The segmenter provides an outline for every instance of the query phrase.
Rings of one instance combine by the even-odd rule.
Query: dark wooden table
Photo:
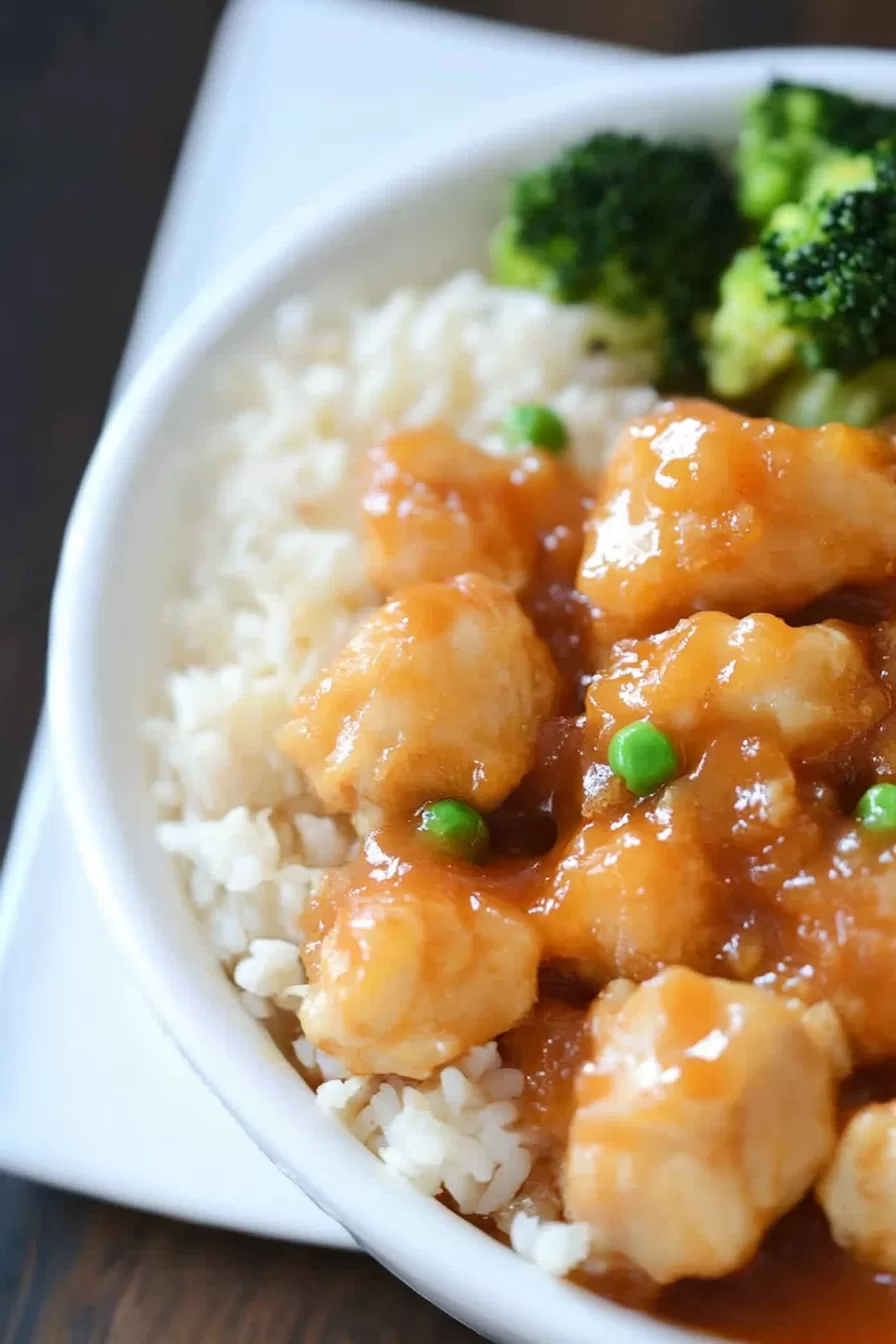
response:
[[[0,13],[0,516],[0,841],[5,840],[41,699],[48,596],[65,515],[98,430],[170,175],[222,0],[4,0]],[[0,1344],[420,1344],[473,1339],[362,1256],[282,1245],[177,1224],[103,1205],[0,1175]],[[600,39],[672,51],[796,43],[896,46],[895,0],[528,0],[458,0],[454,9]]]

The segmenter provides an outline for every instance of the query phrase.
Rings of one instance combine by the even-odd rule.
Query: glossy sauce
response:
[[[858,734],[838,756],[801,769],[785,831],[775,829],[763,788],[790,771],[778,731],[765,723],[755,746],[746,747],[743,734],[718,727],[701,738],[692,769],[675,785],[679,796],[701,815],[699,835],[682,843],[698,846],[720,891],[715,911],[700,919],[711,938],[716,972],[749,980],[772,969],[783,978],[811,954],[811,940],[797,935],[774,896],[794,874],[813,877],[821,904],[843,910],[843,897],[830,897],[827,859],[834,834],[848,828],[836,787],[822,787],[815,776],[870,778],[868,735]],[[881,1344],[896,1337],[896,1291],[891,1280],[857,1264],[833,1245],[819,1211],[808,1201],[773,1230],[751,1267],[721,1281],[686,1281],[662,1292],[652,1309],[670,1320],[764,1344]],[[546,891],[553,892],[559,846],[578,826],[590,756],[596,749],[582,717],[561,716],[547,721],[539,734],[535,764],[522,784],[490,818],[495,855],[476,877],[480,899],[531,912],[537,926]],[[501,1038],[505,1062],[523,1071],[522,1124],[537,1135],[546,1155],[522,1197],[544,1202],[560,1164],[585,1042],[585,1006],[601,983],[573,959],[543,964],[540,999],[524,1021]],[[443,865],[408,820],[377,834],[375,870],[388,888],[397,876],[418,891],[431,864]],[[312,971],[320,936],[332,922],[348,872],[310,904],[305,926],[311,941],[305,957]],[[579,1276],[596,1290],[646,1307],[655,1293],[637,1276]],[[632,802],[609,791],[596,813],[624,831]],[[847,878],[874,862],[882,843],[872,838],[843,859]],[[896,936],[892,962],[888,957],[881,977],[881,1014],[886,1018],[896,976]],[[738,788],[753,802],[736,807]],[[731,817],[737,810],[741,830],[732,834]],[[854,973],[863,978],[868,970],[859,962]],[[636,806],[637,817],[651,804]],[[462,877],[464,865],[451,866]]]
[[[596,483],[578,478],[563,460],[535,450],[518,459],[488,460],[440,426],[399,435],[375,450],[364,497],[371,573],[386,595],[403,583],[451,579],[460,564],[510,586],[550,651],[563,685],[529,755],[529,770],[488,816],[493,854],[483,867],[446,860],[417,835],[410,805],[395,806],[353,867],[328,881],[304,914],[305,961],[314,979],[324,938],[343,920],[348,971],[371,965],[370,934],[387,905],[411,912],[412,943],[426,960],[410,1011],[431,991],[433,1020],[457,984],[443,969],[456,961],[468,997],[485,1001],[470,1040],[501,1032],[502,1057],[525,1075],[520,1119],[537,1151],[537,1164],[514,1205],[559,1216],[559,1176],[587,1043],[587,1005],[616,976],[643,980],[672,963],[835,1005],[851,1030],[861,1059],[896,1058],[896,900],[889,897],[896,852],[849,820],[857,798],[870,783],[896,775],[894,582],[870,591],[853,585],[892,574],[896,552],[896,495],[893,447],[874,434],[831,429],[809,434],[694,402],[665,408],[629,430],[587,527]],[[576,1275],[596,1291],[654,1309],[663,1318],[759,1344],[892,1344],[896,1339],[896,1285],[835,1248],[817,1206],[808,1198],[773,1229],[750,1267],[719,1281],[687,1280],[661,1292],[637,1276]],[[682,771],[663,794],[634,799],[607,769],[607,743],[620,725],[648,716],[674,738]],[[541,947],[537,1001],[502,1022],[475,975],[490,936],[488,919],[505,925],[532,980],[528,938]],[[843,1092],[845,1114],[861,1093],[896,1095],[896,1076],[864,1076]],[[740,627],[720,611],[744,615],[769,607],[788,620],[761,615]],[[444,910],[462,907],[467,953]],[[500,998],[509,999],[521,980],[510,960]],[[446,933],[431,935],[430,899],[437,912]],[[610,641],[632,635],[633,641],[608,653]],[[690,616],[686,629],[660,634]]]
[[[689,1280],[667,1289],[655,1305],[656,1312],[670,1320],[732,1338],[770,1344],[889,1344],[896,1339],[896,1278],[860,1264],[833,1243],[823,1215],[814,1199],[808,1198],[772,1230],[750,1267],[719,1282]],[[843,1123],[857,1106],[896,1095],[896,1071],[890,1067],[856,1074],[844,1085],[841,1110]]]
[[[501,1039],[502,1057],[507,1065],[522,1071],[525,1082],[520,1104],[522,1125],[561,1147],[565,1142],[572,1114],[575,1082],[584,1059],[586,1047],[586,1011],[562,999],[541,996],[527,1019]]]
[[[397,434],[372,448],[362,496],[368,572],[385,595],[419,581],[443,581],[469,569],[502,581],[519,594],[520,602],[551,651],[566,689],[564,711],[579,709],[589,669],[590,605],[574,586],[583,546],[585,518],[593,502],[593,483],[575,472],[562,457],[534,448],[519,456],[489,457],[440,424]]]
[[[520,595],[521,604],[550,649],[567,691],[563,707],[569,714],[580,710],[592,669],[590,652],[592,615],[590,603],[574,584],[583,549],[585,518],[593,503],[593,487],[559,459],[543,452],[531,451],[512,469],[511,478],[536,541],[536,555],[529,583]]]
[[[769,1344],[891,1344],[896,1337],[896,1280],[892,1275],[879,1274],[843,1253],[831,1240],[824,1217],[814,1200],[807,1199],[774,1228],[748,1269],[718,1281],[686,1280],[664,1291],[655,1309],[657,1314],[669,1320],[735,1340]]]
[[[833,424],[805,431],[768,420],[753,419],[701,400],[668,403],[628,428],[611,460],[599,505],[589,519],[578,585],[596,607],[598,639],[604,646],[620,638],[638,637],[665,629],[695,610],[719,610],[742,616],[756,611],[795,612],[824,593],[848,584],[878,584],[896,573],[896,475],[893,443],[881,435]]]
[[[512,890],[513,873],[500,876],[461,860],[445,862],[426,840],[406,827],[371,833],[359,858],[344,869],[335,869],[303,910],[304,960],[310,983],[301,1009],[302,1027],[318,1047],[342,1060],[353,1074],[390,1074],[423,1080],[441,1065],[498,1036],[524,1017],[536,998],[540,943],[528,919],[503,894]]]
[[[702,739],[690,774],[677,787],[693,797],[701,813],[701,842],[725,891],[718,904],[717,972],[749,980],[774,967],[775,974],[811,996],[811,983],[801,985],[798,969],[811,959],[814,939],[797,936],[774,896],[795,875],[816,883],[819,907],[830,909],[832,922],[849,902],[849,885],[884,849],[879,839],[864,839],[840,860],[847,886],[841,894],[826,868],[836,835],[852,832],[843,812],[853,804],[855,792],[874,778],[877,729],[851,737],[845,748],[798,771],[791,815],[783,834],[772,824],[766,786],[790,772],[777,731],[765,724],[755,746],[745,747],[743,733],[718,731]],[[821,1210],[809,1199],[773,1229],[750,1268],[721,1280],[689,1280],[661,1292],[652,1308],[658,1315],[684,1325],[760,1344],[882,1344],[896,1340],[896,1285],[893,1278],[858,1263],[833,1244]],[[567,999],[547,998],[502,1044],[507,1060],[525,1073],[524,1124],[538,1126],[559,1151],[582,1049],[584,1012],[571,1001],[589,994],[572,966],[546,977],[551,993]],[[517,793],[521,826],[527,804],[551,814],[559,799],[570,799],[569,771],[584,779],[589,753],[582,721],[561,721],[544,733],[537,768]],[[853,1079],[844,1096],[844,1113],[871,1097],[896,1095],[896,1077],[891,1072]],[[650,1306],[651,1291],[637,1278],[621,1286],[611,1277],[578,1275],[596,1290],[642,1307]],[[896,961],[885,955],[874,1016],[886,1022],[896,980]],[[877,975],[874,959],[851,970],[841,956],[827,974],[846,974],[850,984]],[[599,809],[618,820],[624,811],[610,789]],[[889,683],[888,655],[878,652],[874,659],[880,686]],[[530,870],[529,891],[544,891],[545,863]],[[837,944],[833,925],[818,931],[821,952]],[[564,832],[576,808],[558,808]],[[740,829],[732,834],[731,819],[736,808]],[[741,791],[740,808],[732,789]]]
[[[813,1199],[807,1199],[772,1231],[749,1268],[722,1280],[686,1280],[660,1292],[637,1275],[577,1273],[574,1277],[585,1286],[674,1323],[757,1344],[886,1344],[896,1339],[896,1279],[855,1262],[832,1243],[824,1218]],[[573,1090],[585,1047],[585,1011],[559,999],[542,998],[528,1019],[502,1039],[502,1053],[509,1065],[521,1069],[526,1077],[522,1123],[550,1137],[552,1152],[561,1149],[573,1102]],[[896,1093],[896,1076],[889,1072],[860,1076],[850,1082],[845,1095],[844,1116],[857,1104]],[[542,1206],[553,1198],[543,1167],[538,1168],[527,1199]]]
[[[540,727],[534,764],[522,783],[488,819],[492,842],[497,854],[513,856],[534,856],[547,853],[555,844],[559,835],[567,833],[580,815],[583,798],[584,747],[584,719],[567,715],[550,718]]]

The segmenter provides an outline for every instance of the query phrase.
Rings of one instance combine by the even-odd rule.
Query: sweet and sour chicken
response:
[[[513,904],[499,899],[470,864],[436,862],[423,844],[390,846],[387,838],[369,837],[360,858],[332,878],[304,912],[306,966],[311,984],[300,1013],[306,1035],[357,1073],[392,1073],[418,1079],[501,1033],[521,1019],[535,1001],[540,950],[537,932]]]
[[[487,811],[497,806],[518,785],[533,763],[538,729],[553,707],[559,681],[548,651],[509,590],[496,581],[468,573],[444,584],[416,584],[397,594],[363,623],[341,654],[297,704],[295,717],[281,732],[281,747],[306,774],[327,810],[346,813],[365,801],[397,816],[437,796],[459,797]]]
[[[707,402],[670,403],[646,420],[633,423],[615,450],[600,496],[589,517],[578,585],[595,607],[595,636],[605,645],[618,639],[658,633],[694,611],[715,610],[738,616],[761,612],[789,614],[825,592],[849,583],[878,583],[896,571],[896,459],[891,441],[881,435],[834,424],[807,431],[769,420],[753,420]]]
[[[591,1223],[597,1252],[625,1258],[663,1284],[688,1276],[718,1277],[748,1263],[768,1227],[808,1191],[829,1160],[835,1145],[835,1088],[830,1063],[785,1003],[764,991],[677,967],[663,972],[639,987],[609,1022],[597,1015],[592,1046],[579,1076],[564,1173],[565,1205],[570,1218]]]
[[[882,1270],[896,1273],[896,1101],[866,1105],[853,1115],[839,1141],[834,1159],[819,1185],[818,1197],[828,1217],[835,1240],[853,1255]]]
[[[329,874],[302,916],[308,985],[300,1012],[304,1033],[353,1072],[422,1078],[496,1036],[506,1061],[522,1072],[521,1116],[546,1209],[589,1227],[594,1264],[627,1267],[657,1284],[725,1275],[748,1264],[771,1227],[815,1188],[838,1244],[875,1266],[896,1272],[896,1122],[889,1098],[856,1112],[838,1142],[838,1106],[854,1067],[896,1061],[896,755],[892,578],[896,572],[896,463],[890,438],[837,425],[803,431],[695,401],[665,404],[627,429],[601,478],[578,479],[562,457],[562,437],[490,457],[441,426],[405,432],[372,448],[361,491],[370,578],[385,598],[318,681],[306,689],[278,740],[327,813],[373,808],[380,823],[349,867]]]

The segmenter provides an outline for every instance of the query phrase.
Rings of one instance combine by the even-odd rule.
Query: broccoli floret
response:
[[[739,251],[723,276],[720,285],[719,305],[710,323],[706,355],[710,386],[714,394],[727,399],[742,398],[762,387],[792,363],[796,348],[796,335],[786,324],[786,312],[780,300],[774,296],[775,280],[757,246]]]
[[[508,216],[500,221],[491,234],[489,248],[492,275],[497,284],[504,286],[540,290],[555,297],[554,288],[555,274],[548,265],[531,253],[523,250],[518,244],[514,220]]]
[[[764,223],[779,205],[800,199],[813,169],[833,152],[861,153],[870,151],[880,140],[896,136],[896,110],[860,100],[829,90],[777,81],[749,104],[742,125],[736,157],[741,209],[748,218]]]
[[[514,221],[507,217],[493,231],[490,242],[491,274],[496,283],[504,286],[538,290],[557,298],[555,291],[555,272],[532,254],[520,248],[516,241]],[[661,314],[656,310],[637,315],[595,306],[591,316],[589,335],[594,344],[608,348],[620,355],[658,349],[663,336],[664,324]]]
[[[807,177],[805,190],[801,199],[801,204],[818,204],[823,198],[838,196],[857,189],[870,189],[874,183],[873,155],[870,151],[862,154],[850,155],[838,153],[832,154],[815,166]],[[789,212],[782,208],[773,217],[769,224],[769,230],[781,226],[781,222],[787,220]],[[881,150],[889,142],[880,142]]]
[[[492,238],[492,260],[498,282],[540,288],[562,302],[590,302],[607,310],[619,323],[622,349],[639,339],[657,347],[664,382],[680,388],[697,380],[701,369],[699,318],[712,309],[719,275],[739,242],[741,227],[729,174],[708,148],[670,141],[655,144],[639,136],[601,133],[562,152],[555,161],[520,177],[513,185],[509,209]],[[614,349],[613,322],[608,322],[606,339]]]
[[[759,244],[786,313],[786,324],[798,334],[799,357],[808,368],[831,368],[843,374],[857,373],[880,359],[896,354],[896,146],[888,141],[869,154],[854,158],[836,157],[814,171],[805,200],[778,208]]]
[[[795,370],[780,387],[771,407],[771,414],[776,418],[798,426],[809,427],[835,422],[861,427],[872,427],[896,408],[896,359],[887,359],[852,377],[846,377],[832,370]]]
[[[808,172],[803,201],[778,206],[757,246],[738,253],[721,280],[719,305],[710,324],[707,353],[711,388],[720,396],[735,400],[760,390],[794,365],[793,372],[774,393],[772,411],[779,418],[807,426],[835,419],[860,426],[874,423],[896,403],[896,150],[887,141],[867,155],[831,154]]]

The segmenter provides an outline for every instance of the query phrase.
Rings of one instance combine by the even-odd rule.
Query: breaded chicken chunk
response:
[[[717,925],[716,908],[718,885],[704,855],[693,800],[671,788],[652,807],[635,809],[622,818],[589,820],[577,830],[564,850],[551,881],[539,893],[531,908],[548,956],[581,962],[599,982],[619,975],[643,981],[661,967],[677,963],[700,964],[711,945]]]
[[[588,522],[578,584],[595,608],[595,640],[601,646],[662,631],[693,611],[715,609],[739,616],[760,610],[784,614],[841,585],[878,582],[896,573],[896,455],[892,441],[873,432],[832,424],[816,429],[801,429],[769,420],[752,419],[708,402],[683,401],[663,404],[650,417],[632,423],[621,437]]]
[[[839,1141],[832,1165],[819,1182],[817,1194],[828,1218],[834,1240],[852,1255],[882,1271],[896,1274],[896,1101],[865,1106],[853,1115]]]
[[[494,459],[460,438],[444,425],[400,432],[371,448],[368,473],[362,501],[368,571],[372,582],[386,594],[418,582],[442,582],[462,573],[474,571],[500,581],[516,592],[527,582],[534,564],[537,539],[520,512],[508,461]]]
[[[809,1190],[832,1155],[836,1139],[834,1077],[829,1061],[784,1002],[762,990],[673,967],[637,988],[614,1017],[596,1014],[592,1056],[580,1075],[564,1175],[566,1217],[591,1224],[593,1252],[636,1265],[661,1284],[687,1276],[719,1277],[748,1263],[767,1229]]]
[[[292,721],[281,731],[278,744],[307,777],[327,811],[351,812],[364,800],[391,814],[407,812],[433,798],[456,797],[486,811],[498,806],[519,783],[533,762],[539,726],[552,710],[560,681],[548,650],[506,587],[479,575],[467,575],[445,584],[420,584],[402,591],[367,619],[332,665],[296,704]]]
[[[473,866],[417,855],[408,863],[381,848],[375,832],[367,841],[364,854],[348,870],[333,873],[303,916],[307,941],[303,955],[310,984],[300,1012],[302,1028],[312,1043],[340,1059],[353,1074],[391,1073],[418,1079],[510,1028],[528,1012],[536,998],[540,943],[526,914],[495,898]]]
[[[637,642],[623,642],[614,649],[607,666],[592,680],[587,700],[588,722],[603,743],[627,723],[646,718],[673,737],[686,757],[698,757],[706,742],[730,726],[761,735],[769,731],[792,760],[804,761],[827,754],[880,721],[889,709],[889,700],[870,666],[864,632],[834,621],[794,629],[772,615],[750,615],[739,621],[719,612],[702,612],[683,620],[669,631]]]

